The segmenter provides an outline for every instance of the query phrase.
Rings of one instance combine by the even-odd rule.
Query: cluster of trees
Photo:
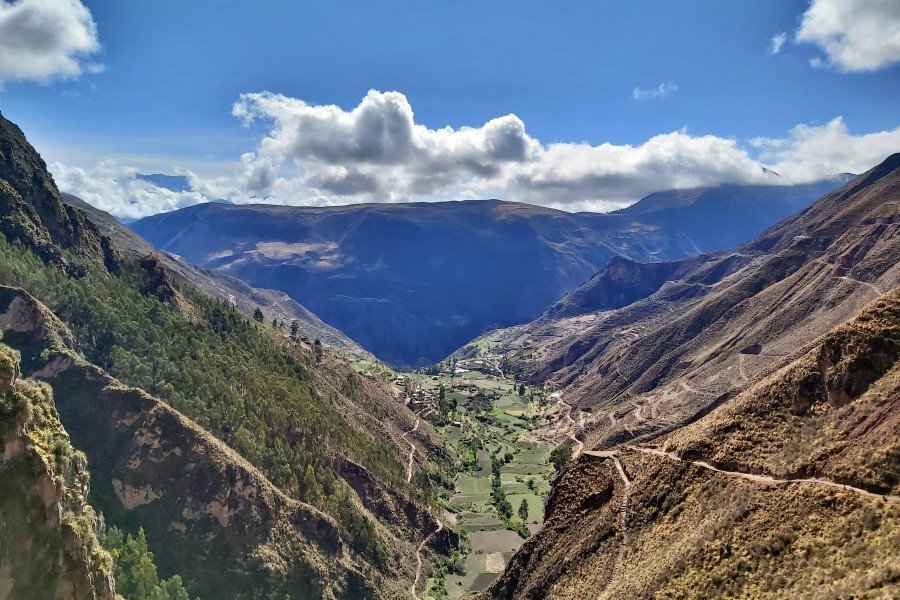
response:
[[[159,577],[152,552],[148,550],[146,537],[143,528],[139,529],[137,535],[125,534],[115,526],[106,529],[101,525],[98,532],[98,537],[103,548],[109,552],[113,561],[113,571],[117,595],[124,600],[191,600],[179,575],[174,575],[166,580]]]
[[[492,482],[492,502],[498,514],[505,522],[512,518],[513,510],[511,503],[506,499],[506,495],[502,488],[500,472],[500,467],[509,462],[513,457],[511,453],[507,452],[501,459],[496,455],[491,456]]]
[[[522,522],[512,522],[513,512],[513,507],[502,488],[500,468],[511,461],[514,455],[510,452],[506,452],[501,458],[494,454],[491,459],[492,479],[492,486],[491,501],[495,509],[507,528],[517,532],[521,537],[526,538],[530,536],[530,532],[526,527],[528,516],[528,507],[526,499],[522,499],[517,512]]]
[[[352,547],[378,562],[387,554],[373,526],[349,500],[348,485],[333,475],[332,456],[343,453],[396,487],[405,486],[405,470],[387,441],[365,435],[351,426],[335,411],[336,392],[320,393],[316,382],[328,375],[316,371],[323,352],[320,341],[310,351],[298,344],[285,343],[282,337],[236,313],[234,308],[188,289],[179,290],[196,309],[188,317],[173,303],[140,294],[146,273],[134,264],[126,263],[117,277],[95,268],[77,279],[53,265],[47,265],[20,243],[9,244],[0,235],[0,284],[23,287],[50,307],[72,330],[80,353],[127,384],[143,388],[174,406],[237,450],[291,496],[312,503],[338,519]]]
[[[549,460],[554,467],[556,472],[559,473],[570,459],[574,450],[569,446],[564,444],[554,448],[550,455]]]
[[[449,416],[452,412],[456,411],[458,406],[456,398],[452,395],[448,395],[444,385],[440,383],[438,394],[438,405],[439,409],[445,416]]]

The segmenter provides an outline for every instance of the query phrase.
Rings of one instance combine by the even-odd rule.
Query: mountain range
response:
[[[571,213],[531,205],[493,200],[399,204],[377,204],[317,208],[253,205],[204,204],[142,219],[130,225],[136,232],[157,247],[207,269],[218,270],[258,287],[281,290],[381,359],[392,364],[418,367],[436,362],[461,345],[488,330],[531,321],[562,296],[577,287],[617,255],[643,261],[675,260],[727,248],[752,238],[774,222],[806,206],[847,179],[844,175],[809,184],[792,186],[728,186],[652,194],[629,208],[609,214]]]
[[[900,160],[900,153],[735,249],[657,265],[617,259],[530,324],[488,334],[454,354],[457,360],[502,361],[526,381],[541,381],[556,389],[548,434],[569,448],[573,457],[553,486],[542,530],[525,543],[484,598],[772,597],[893,597],[897,593],[896,564],[900,468]]]
[[[111,216],[59,191],[44,162],[16,125],[0,118],[0,599],[131,600],[461,597],[465,588],[480,599],[681,598],[894,598],[900,590],[900,153],[864,173],[801,186],[735,186],[659,193],[611,215],[566,212],[498,201],[308,208],[207,204],[145,219],[129,229]],[[399,374],[367,352],[401,365],[440,361],[435,371]]]

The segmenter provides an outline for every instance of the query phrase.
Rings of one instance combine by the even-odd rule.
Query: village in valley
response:
[[[549,422],[560,419],[549,401],[548,390],[518,381],[511,367],[487,355],[459,360],[451,358],[432,367],[415,372],[393,373],[391,382],[400,398],[420,419],[427,420],[439,434],[448,455],[456,457],[452,491],[441,499],[442,519],[462,535],[461,549],[426,582],[423,598],[461,598],[486,588],[498,577],[513,554],[542,523],[544,507],[556,469],[552,462],[563,464],[570,448],[563,447],[552,456],[552,450],[561,439],[548,439],[541,432]]]

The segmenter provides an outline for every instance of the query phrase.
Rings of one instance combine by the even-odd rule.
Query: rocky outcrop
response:
[[[95,535],[96,518],[87,500],[89,478],[84,455],[74,450],[54,408],[52,393],[47,385],[28,380],[16,381],[19,369],[17,353],[4,345],[0,345],[0,465],[0,598],[21,600],[116,600],[110,557],[100,547]]]
[[[86,263],[94,263],[114,273],[120,268],[120,257],[110,241],[79,211],[65,204],[44,162],[17,126],[0,115],[0,230],[10,240],[17,240],[30,247],[45,261],[60,264],[73,276],[84,272]],[[77,258],[73,261],[60,250],[68,250]]]
[[[900,545],[900,494],[900,292],[900,287],[878,299],[854,319],[824,336],[817,345],[789,365],[732,398],[698,421],[653,441],[653,447],[625,446],[614,452],[588,452],[569,463],[555,484],[546,508],[544,527],[515,554],[503,575],[482,598],[595,598],[842,597],[867,598],[895,597],[900,591],[894,568]],[[629,483],[615,476],[613,455],[623,464]],[[803,410],[797,411],[794,401],[801,390],[806,399]]]
[[[175,297],[175,292],[172,281],[165,267],[157,256],[149,254],[139,260],[138,264],[146,274],[146,279],[142,291],[143,295],[151,295],[162,301],[167,301]]]

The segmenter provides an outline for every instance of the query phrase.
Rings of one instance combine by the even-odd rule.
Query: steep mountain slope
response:
[[[790,362],[816,338],[850,318],[865,305],[900,282],[900,155],[893,155],[881,165],[822,198],[811,207],[769,229],[753,241],[733,251],[709,255],[665,265],[639,265],[623,261],[611,265],[532,324],[490,334],[459,352],[458,356],[469,356],[487,347],[502,348],[527,380],[551,382],[564,389],[568,403],[585,412],[586,426],[582,439],[591,444],[665,431],[717,405],[748,384]],[[637,297],[641,298],[623,307],[619,305]]]
[[[392,363],[417,366],[438,361],[457,346],[487,330],[533,319],[566,292],[572,290],[618,254],[642,261],[672,260],[729,247],[753,237],[773,222],[803,207],[841,182],[835,180],[794,187],[734,187],[671,193],[685,199],[662,204],[657,196],[641,201],[633,209],[611,214],[572,214],[541,207],[493,200],[392,205],[384,204],[321,208],[203,205],[142,219],[131,226],[155,246],[184,257],[202,267],[222,270],[255,286],[282,290],[382,359]],[[717,217],[716,227],[707,227],[709,213]]]
[[[216,270],[199,269],[184,259],[159,251],[112,216],[69,194],[62,194],[61,198],[66,204],[80,209],[104,236],[109,237],[115,248],[129,258],[138,259],[153,255],[176,281],[192,286],[206,295],[234,305],[245,316],[252,316],[258,306],[264,314],[264,322],[269,323],[274,319],[285,322],[288,327],[293,320],[298,324],[298,335],[312,339],[319,339],[325,344],[350,357],[372,359],[371,355],[339,331],[323,322],[315,315],[283,292],[252,287],[240,280]]]
[[[0,597],[25,600],[62,600],[79,599],[116,600],[111,570],[111,558],[100,546],[95,536],[96,518],[86,499],[89,482],[84,455],[74,450],[58,418],[50,389],[36,382],[19,380],[19,354],[0,343],[0,492]]]
[[[688,426],[653,441],[653,446],[627,445],[614,451],[583,453],[565,468],[548,503],[544,528],[521,548],[504,574],[483,598],[624,598],[647,597],[684,598],[750,597],[759,598],[893,598],[900,592],[900,289],[895,287],[846,324],[830,332],[794,361],[732,398],[721,407]]]
[[[374,593],[344,549],[337,522],[312,507],[289,499],[241,457],[166,404],[140,390],[122,385],[98,368],[84,361],[65,345],[66,329],[47,309],[23,291],[0,287],[0,318],[9,339],[28,351],[24,375],[44,380],[53,387],[61,420],[67,423],[75,445],[86,453],[93,476],[92,501],[112,523],[139,523],[152,534],[162,568],[180,571],[204,597],[221,597],[234,588],[260,596],[299,590],[306,597],[372,597]]]
[[[0,229],[10,241],[17,240],[31,247],[42,259],[64,265],[72,275],[84,272],[80,259],[100,260],[111,272],[118,268],[118,258],[108,238],[100,234],[83,214],[68,207],[64,204],[44,162],[17,126],[0,115]],[[60,249],[70,250],[75,259],[64,257]]]
[[[58,237],[72,242],[49,253],[38,238],[0,237],[0,322],[5,342],[22,352],[22,371],[52,384],[62,422],[87,456],[94,476],[89,501],[105,512],[111,524],[133,533],[142,526],[164,578],[180,572],[191,591],[206,598],[361,597],[395,597],[406,592],[423,557],[426,570],[436,553],[448,553],[456,534],[438,526],[428,506],[441,477],[435,466],[422,460],[434,442],[432,428],[425,422],[411,434],[415,417],[383,381],[360,375],[328,351],[242,317],[231,305],[211,299],[187,284],[178,284],[158,259],[131,260],[128,252],[119,252],[80,209],[61,204],[72,230],[61,227]],[[1,158],[17,163],[22,155],[37,156],[16,127],[2,129],[13,138],[2,146],[19,149]],[[49,228],[38,211],[3,212],[21,230]],[[50,198],[59,198],[49,173],[34,171]],[[410,443],[417,448],[411,481],[406,476]],[[107,240],[91,246],[90,239]]]

